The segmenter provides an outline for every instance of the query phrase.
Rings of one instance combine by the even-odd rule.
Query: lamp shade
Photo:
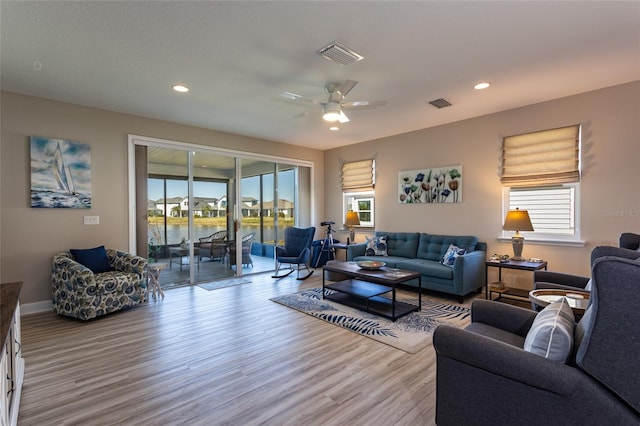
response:
[[[350,226],[360,225],[359,217],[357,212],[352,211],[348,211],[346,215],[346,220],[345,225]]]
[[[510,210],[507,214],[503,226],[503,230],[516,231],[534,231],[528,212],[525,210],[520,210],[517,208],[514,210]]]

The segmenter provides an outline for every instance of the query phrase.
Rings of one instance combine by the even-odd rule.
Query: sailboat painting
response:
[[[30,140],[31,168],[31,207],[42,208],[91,208],[91,178],[90,145],[72,141],[32,136]]]

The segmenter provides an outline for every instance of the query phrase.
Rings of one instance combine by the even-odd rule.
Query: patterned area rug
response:
[[[466,307],[451,305],[430,300],[423,297],[421,312],[415,312],[399,318],[396,322],[328,300],[321,298],[322,288],[314,288],[297,293],[276,297],[270,300],[362,335],[410,353],[415,353],[432,344],[432,333],[439,324],[445,323],[461,327],[466,326],[470,321],[470,310]],[[333,290],[326,289],[324,294],[334,294]]]
[[[251,283],[251,280],[244,278],[233,278],[211,282],[198,284],[198,286],[204,289],[209,291],[227,287]]]

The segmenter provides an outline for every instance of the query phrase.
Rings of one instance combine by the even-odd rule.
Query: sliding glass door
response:
[[[310,166],[268,159],[236,155],[202,147],[184,146],[178,143],[130,138],[137,168],[145,171],[131,174],[137,181],[136,207],[141,206],[141,193],[146,191],[146,215],[136,215],[136,226],[148,229],[146,240],[137,242],[138,252],[154,261],[168,264],[161,281],[164,287],[179,286],[229,277],[275,270],[274,245],[283,243],[284,229],[288,226],[307,226],[311,223],[310,206]],[[144,235],[139,229],[133,233],[139,241]],[[301,181],[307,196],[299,196]]]

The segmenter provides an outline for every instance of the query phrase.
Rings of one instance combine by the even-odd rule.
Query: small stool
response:
[[[148,287],[154,299],[161,295],[163,300],[165,296],[160,286],[158,279],[162,270],[166,268],[168,264],[162,263],[149,263],[148,266]]]

